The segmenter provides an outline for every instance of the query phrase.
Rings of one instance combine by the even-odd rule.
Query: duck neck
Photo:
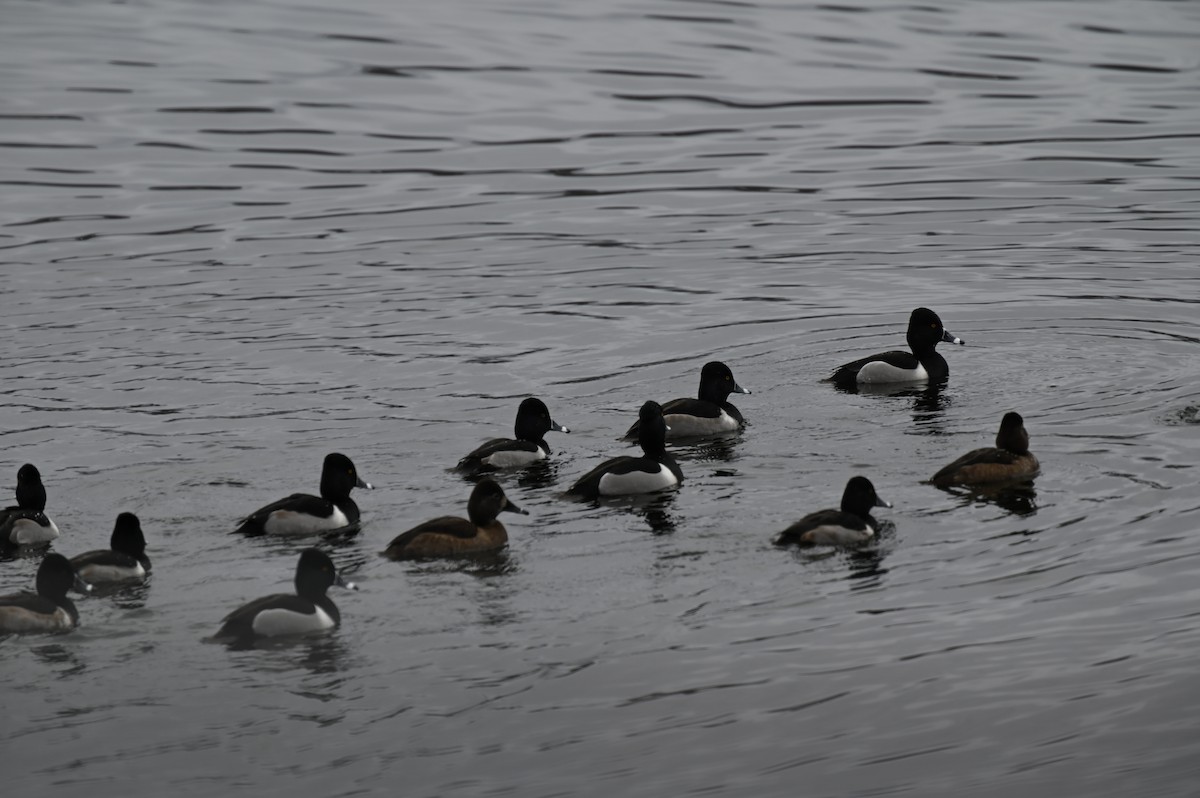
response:
[[[16,491],[17,504],[21,509],[32,510],[43,512],[47,501],[47,497],[45,489],[41,483],[35,485],[25,484],[18,484]]]

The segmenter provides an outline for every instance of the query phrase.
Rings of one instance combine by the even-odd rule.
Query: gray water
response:
[[[118,511],[140,515],[155,568],[146,586],[78,600],[83,626],[67,636],[0,638],[4,795],[413,795],[1189,796],[1200,790],[1198,521],[1200,165],[1200,5],[1188,2],[809,4],[718,2],[187,2],[0,2],[0,248],[3,336],[0,479],[6,495],[22,462],[40,466],[66,555],[104,546]],[[334,593],[344,625],[328,636],[237,651],[206,640],[226,613],[253,596],[289,589],[300,542],[230,536],[240,516],[290,491],[315,491],[323,455],[345,451],[378,489],[355,494],[365,516],[360,536],[323,544],[363,589]],[[375,556],[394,535],[433,515],[463,512],[471,484],[444,470],[484,438],[508,434],[520,398],[537,394],[572,434],[552,436],[549,468],[502,477],[510,496],[532,514],[507,518],[512,543],[497,557],[400,565]],[[724,359],[754,395],[734,398],[750,423],[741,437],[676,449],[687,479],[678,492],[649,501],[572,504],[560,492],[600,459],[629,451],[620,436],[643,401],[691,394],[706,360]],[[932,306],[967,347],[944,347],[952,375],[944,391],[846,395],[819,381],[838,363],[901,344],[909,311]],[[769,537],[807,511],[834,505],[850,475],[865,473],[894,506],[878,548],[859,552],[778,551]],[[920,482],[963,451],[990,444],[1003,411],[1022,412],[1043,469],[1032,491],[987,495],[941,491]],[[31,587],[37,554],[0,562],[0,593]]]

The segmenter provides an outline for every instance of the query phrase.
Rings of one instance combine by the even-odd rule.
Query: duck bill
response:
[[[877,496],[876,501],[874,505],[876,507],[888,508],[892,508],[893,505],[889,502]]]
[[[550,430],[559,432],[564,433],[569,433],[570,429],[562,425],[558,424],[551,420],[550,425]]]
[[[732,393],[750,395],[751,391],[741,386],[735,382],[733,388]]]
[[[361,478],[356,478],[355,486],[360,489],[366,489],[370,490],[375,488],[371,483],[367,482]]]
[[[350,590],[357,591],[358,587],[354,582],[346,580],[341,573],[337,573],[335,577],[334,584],[340,587]]]
[[[506,499],[505,505],[501,510],[519,514],[528,515],[528,511],[521,508],[511,501]]]
[[[83,594],[89,594],[93,592],[93,584],[86,582],[77,572],[74,577],[73,588],[76,592]]]
[[[965,341],[946,330],[944,330],[941,340],[948,343],[960,345],[965,345]]]

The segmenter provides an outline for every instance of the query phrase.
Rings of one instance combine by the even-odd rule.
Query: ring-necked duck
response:
[[[459,471],[476,472],[505,468],[524,466],[547,458],[551,451],[544,439],[545,434],[550,431],[569,433],[569,429],[552,421],[547,405],[539,399],[530,397],[522,401],[518,409],[514,427],[515,439],[501,438],[489,440],[461,459],[456,466]]]
[[[12,545],[37,545],[55,540],[60,534],[56,525],[44,512],[47,499],[46,491],[37,468],[31,464],[25,464],[18,470],[16,492],[17,505],[0,510],[0,541]]]
[[[1021,416],[1015,412],[1008,412],[1003,417],[995,440],[996,446],[981,448],[969,452],[938,471],[930,480],[935,486],[966,485],[1029,479],[1039,472],[1039,461],[1029,450],[1029,438]]]
[[[665,444],[667,425],[663,417],[661,406],[652,401],[646,401],[639,411],[639,443],[644,453],[642,457],[620,456],[604,462],[576,481],[567,493],[589,498],[648,493],[676,486],[683,481],[683,475],[674,458],[666,451]]]
[[[868,542],[874,538],[879,525],[869,512],[875,507],[891,507],[891,504],[878,497],[872,483],[866,477],[856,476],[848,481],[841,500],[840,509],[827,509],[808,514],[778,535],[774,544],[782,546],[790,544],[850,546]]]
[[[72,567],[67,558],[60,554],[50,553],[43,558],[36,575],[36,593],[23,592],[0,597],[0,633],[49,632],[69,631],[78,625],[79,615],[74,603],[67,597],[67,591],[73,588],[82,593],[90,592],[91,586],[82,580]]]
[[[354,584],[343,579],[328,556],[314,547],[302,552],[297,565],[294,582],[296,594],[276,594],[263,597],[247,603],[224,618],[216,637],[243,640],[261,637],[306,634],[330,629],[340,624],[340,611],[326,593],[329,586],[336,585],[352,590],[358,590]]]
[[[89,551],[71,558],[70,563],[82,578],[92,585],[142,579],[147,575],[151,568],[150,560],[145,553],[146,542],[138,517],[132,513],[123,512],[118,515],[110,539],[110,549]]]
[[[372,485],[359,478],[354,463],[346,456],[338,452],[325,456],[320,483],[320,497],[297,493],[262,508],[247,516],[235,532],[253,535],[269,534],[290,535],[302,535],[326,532],[357,526],[360,518],[359,508],[349,495],[354,488],[372,489]]]
[[[698,398],[677,398],[662,405],[662,413],[668,428],[667,439],[673,439],[704,436],[737,431],[745,423],[742,414],[728,399],[731,393],[750,394],[750,391],[738,385],[729,367],[722,362],[713,361],[704,365],[701,372],[698,394]],[[637,439],[640,426],[640,420],[631,426],[624,437]]]
[[[506,497],[500,485],[489,477],[476,484],[468,500],[468,519],[452,516],[443,516],[424,522],[394,538],[381,555],[393,560],[460,555],[499,549],[506,544],[508,537],[505,527],[497,518],[500,512],[507,511],[522,514],[529,514]]]
[[[859,384],[918,382],[940,382],[948,376],[948,364],[936,350],[937,344],[942,341],[962,345],[964,341],[945,330],[938,315],[928,308],[917,308],[911,314],[906,335],[911,352],[890,351],[863,358],[839,367],[828,380],[843,388],[849,388]]]

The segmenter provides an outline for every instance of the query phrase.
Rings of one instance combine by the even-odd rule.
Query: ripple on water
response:
[[[1197,635],[1194,524],[1196,176],[1193,12],[1183,3],[1061,5],[781,6],[652,2],[640,7],[444,4],[407,16],[372,0],[319,8],[250,2],[221,9],[170,1],[149,5],[7,8],[0,59],[8,74],[0,180],[11,205],[0,227],[8,353],[2,407],[7,479],[26,460],[42,468],[64,553],[102,547],[119,510],[142,517],[156,571],[138,591],[78,599],[84,627],[68,637],[0,640],[0,657],[14,682],[4,751],[27,766],[12,787],[119,782],[129,794],[206,795],[234,784],[328,793],[392,784],[397,767],[417,792],[573,792],[600,779],[627,794],[774,794],[782,776],[802,780],[814,796],[877,793],[1008,795],[1023,789],[1106,795],[1186,793],[1195,780],[1190,688]],[[344,450],[378,489],[357,497],[366,521],[360,535],[322,542],[363,588],[336,598],[346,623],[335,635],[238,651],[206,643],[225,613],[253,596],[290,589],[299,542],[230,536],[239,516],[277,496],[316,489],[322,456]],[[569,427],[547,468],[500,477],[528,515],[510,523],[510,548],[487,561],[391,563],[376,556],[387,540],[425,518],[461,511],[469,483],[444,471],[491,431],[508,432],[515,400],[538,394]],[[700,364],[723,359],[755,394],[737,400],[749,423],[740,437],[679,447],[683,488],[652,500],[571,504],[558,494],[599,458],[627,451],[619,437],[643,400],[691,394]],[[845,394],[820,381],[840,362],[903,345],[907,314],[929,305],[968,346],[945,352],[952,373],[945,387]],[[836,504],[848,476],[866,473],[893,505],[877,546],[858,552],[777,550],[769,536],[809,511]],[[956,455],[991,442],[1001,414],[1021,411],[1043,470],[1032,484],[993,491],[939,490],[922,481]],[[3,593],[32,586],[39,555],[23,552],[2,561]]]

